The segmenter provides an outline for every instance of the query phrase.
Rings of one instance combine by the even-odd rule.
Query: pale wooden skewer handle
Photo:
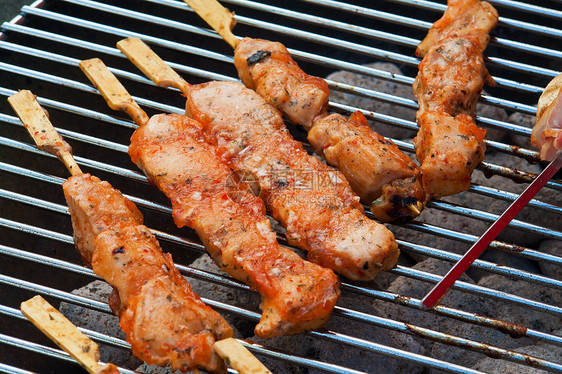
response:
[[[27,130],[36,143],[38,149],[51,153],[61,160],[71,174],[76,175],[82,174],[82,172],[72,156],[72,150],[69,144],[64,141],[54,128],[43,109],[37,101],[35,95],[28,90],[22,90],[17,93],[9,97],[8,101],[21,120]]]
[[[241,374],[272,374],[256,357],[239,342],[233,338],[228,338],[223,340],[219,341],[214,344],[214,349],[225,361],[229,365]]]
[[[60,347],[63,349],[91,374],[114,373],[119,373],[115,365],[109,364],[102,366],[98,364],[100,356],[97,344],[80,331],[56,309],[40,296],[35,296],[33,298],[21,303],[21,311],[31,322]]]
[[[239,42],[239,40],[232,32],[232,30],[236,24],[236,21],[234,17],[234,13],[225,8],[217,0],[183,0],[204,20],[234,49],[235,49]]]
[[[100,92],[111,109],[125,111],[134,121],[137,125],[141,126],[149,121],[149,117],[138,105],[123,86],[109,70],[105,64],[98,58],[86,60],[79,62],[80,68]]]
[[[127,56],[127,58],[159,87],[174,87],[179,89],[182,93],[186,94],[189,88],[189,84],[169,66],[154,52],[141,40],[135,37],[130,37],[117,42],[117,48]]]

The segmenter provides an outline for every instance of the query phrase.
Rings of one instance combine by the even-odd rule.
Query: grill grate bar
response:
[[[502,301],[506,301],[523,306],[536,310],[558,316],[562,315],[562,307],[553,306],[545,303],[538,302],[514,295],[499,291],[467,283],[466,282],[457,280],[452,288],[459,290],[468,292],[477,295],[486,295],[487,297]],[[438,283],[443,277],[419,270],[398,265],[399,266],[389,271],[391,272],[400,275],[411,277],[416,279],[433,283]]]
[[[507,201],[514,201],[519,195],[507,191],[503,191],[490,187],[476,184],[472,184],[470,190],[471,191],[484,195],[500,199]],[[562,214],[562,208],[557,206],[532,199],[528,205],[531,206],[543,209],[550,212],[558,214]]]
[[[90,330],[82,327],[78,327],[79,330],[94,340],[101,343],[111,345],[115,347],[126,349],[130,349],[130,344],[125,341],[121,339],[117,338],[104,334],[99,333],[93,330]],[[7,315],[14,318],[27,321],[27,319],[20,310],[4,306],[0,306],[0,313]]]
[[[349,4],[331,0],[303,0],[301,1],[316,5],[325,6],[340,11],[345,11],[350,13],[359,14],[380,21],[389,21],[395,24],[411,27],[415,27],[419,29],[429,29],[433,23],[427,22],[413,18],[406,17]],[[499,16],[499,25],[510,27],[517,30],[521,30],[536,33],[540,35],[562,38],[562,31],[557,29],[503,17]],[[416,1],[416,2],[409,1],[407,5],[416,6],[422,8],[436,10],[441,13],[445,10],[445,6],[440,4]],[[544,15],[548,16],[552,8],[545,12],[541,10],[538,14],[542,16]],[[225,2],[231,2],[234,0],[225,0]],[[154,2],[157,0],[144,0]],[[432,4],[425,6],[422,4]],[[396,0],[389,1],[397,2]]]
[[[155,39],[160,43],[165,46],[185,52],[211,58],[218,61],[228,62],[232,61],[228,57],[218,53],[212,52],[199,48],[177,43],[165,41],[164,39],[152,38],[148,37],[142,34],[98,23],[61,14],[38,8],[32,8],[28,6],[24,6],[21,10],[25,13],[42,17],[52,20],[66,23],[102,32],[119,36],[133,36],[141,38],[150,42],[151,39]]]
[[[33,372],[21,369],[8,365],[0,363],[0,372],[4,373],[13,374],[35,374]],[[1,336],[0,339],[1,341]]]
[[[405,37],[391,33],[382,32],[363,27],[355,26],[352,27],[348,24],[324,18],[308,15],[300,12],[288,10],[283,8],[262,4],[250,2],[246,0],[227,0],[226,2],[233,4],[274,14],[316,25],[327,27],[334,30],[345,31],[354,34],[384,41],[392,40],[394,43],[415,48],[422,40]],[[524,49],[526,52],[535,54],[541,56],[562,58],[562,52],[548,48],[543,48],[528,44],[495,37],[492,41],[492,45],[511,48],[518,50]],[[412,26],[412,23],[416,24],[416,20],[407,18],[403,19],[396,19],[401,24],[405,26]],[[431,27],[432,23],[425,22],[422,28],[427,30]],[[243,23],[246,18],[237,16],[235,18]],[[384,19],[385,22],[395,20],[395,16],[388,19]],[[562,36],[562,30],[556,30],[561,38]],[[75,0],[64,0],[67,1],[77,1]],[[172,3],[170,0],[165,3]],[[421,24],[417,23],[418,27]]]
[[[419,107],[416,101],[389,94],[381,93],[370,89],[357,87],[327,79],[325,79],[329,86],[339,91],[354,93],[360,96],[374,98],[382,101],[396,103],[404,107],[415,109]],[[506,109],[512,110],[531,115],[536,115],[536,107],[494,97],[483,95],[481,102]],[[524,129],[528,131],[527,129],[521,127],[522,131]]]
[[[553,18],[560,18],[562,13],[558,11],[551,9],[523,3],[515,1],[505,0],[491,0],[490,3],[495,4],[500,4],[504,6],[508,5],[511,8],[539,15],[542,15]],[[424,0],[416,0],[412,2],[411,0],[388,0],[392,2],[406,4],[416,6],[421,8],[430,9],[442,12],[446,9],[445,5],[432,2]]]

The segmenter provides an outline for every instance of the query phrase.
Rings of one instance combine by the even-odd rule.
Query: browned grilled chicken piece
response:
[[[174,265],[170,255],[163,253],[156,239],[147,227],[142,224],[142,215],[135,206],[118,191],[112,188],[110,184],[88,174],[81,174],[69,178],[63,185],[64,194],[70,210],[75,237],[75,244],[87,264],[92,266],[94,272],[115,288],[110,301],[111,308],[120,318],[120,323],[134,354],[148,363],[164,366],[168,364],[175,370],[188,371],[199,367],[211,372],[227,372],[224,363],[212,348],[215,341],[233,336],[233,330],[221,316],[203,303]]]
[[[387,222],[404,222],[415,218],[423,208],[427,199],[426,194],[422,191],[421,178],[417,165],[406,160],[407,158],[395,145],[375,132],[355,113],[353,119],[347,120],[342,116],[333,114],[327,117],[329,91],[327,83],[322,79],[310,76],[303,72],[281,43],[258,39],[245,38],[240,41],[235,50],[235,65],[241,79],[246,86],[254,90],[273,106],[281,111],[291,122],[304,126],[308,133],[308,139],[317,153],[324,156],[327,162],[341,171],[354,189],[364,202],[371,205],[371,210],[377,219]],[[393,149],[384,157],[380,158],[382,148]],[[397,170],[397,164],[405,167]],[[381,142],[388,144],[381,148]]]
[[[239,188],[234,182],[232,172],[217,153],[215,147],[206,143],[199,124],[184,115],[154,115],[148,123],[142,125],[132,136],[129,153],[134,163],[140,167],[148,177],[172,202],[174,220],[178,227],[187,226],[194,228],[214,260],[225,272],[257,289],[264,297],[262,305],[263,313],[260,321],[256,328],[256,334],[262,337],[270,337],[300,333],[321,327],[327,322],[339,296],[339,280],[332,271],[302,259],[292,251],[279,245],[267,219],[263,202],[255,196]]]
[[[312,125],[317,116],[325,115],[328,107],[329,91],[327,83],[322,79],[310,76],[303,72],[291,56],[283,44],[260,39],[245,38],[240,41],[235,50],[235,57],[234,62],[242,82],[249,88],[254,90],[274,107],[278,109],[292,122],[303,126],[308,130]]]
[[[342,171],[352,188],[363,200],[372,202],[370,208],[376,217],[382,221],[402,223],[414,218],[421,210],[426,199],[422,185],[418,166],[408,157],[391,141],[371,130],[366,118],[361,112],[357,111],[347,119],[339,114],[331,114],[316,121],[309,132],[308,137],[316,153],[323,156],[327,162]]]
[[[187,95],[186,113],[204,125],[206,137],[222,150],[222,157],[229,162],[233,169],[253,174],[261,187],[261,196],[274,216],[287,230],[287,237],[290,243],[308,251],[310,260],[352,279],[361,280],[371,280],[380,271],[393,267],[396,263],[399,253],[393,234],[382,225],[366,218],[358,199],[341,173],[333,169],[306,153],[301,144],[291,137],[278,112],[256,93],[235,82],[211,82],[191,87]]]
[[[419,44],[416,51],[416,55],[423,58],[434,45],[447,38],[456,38],[465,36],[476,37],[479,44],[484,51],[489,41],[489,33],[496,27],[498,20],[498,15],[496,10],[492,5],[487,2],[478,0],[449,0],[447,8],[441,18],[433,24],[424,40]]]
[[[413,89],[420,107],[416,117],[420,129],[414,141],[417,157],[421,164],[422,180],[425,191],[435,198],[455,194],[469,189],[472,171],[484,159],[485,145],[483,140],[486,131],[478,128],[474,122],[476,104],[484,84],[495,84],[484,64],[482,54],[488,43],[490,30],[497,24],[498,14],[490,4],[476,0],[466,1],[450,0],[443,17],[434,24],[427,36],[417,49],[417,55],[424,57],[419,66],[419,72],[413,84]]]

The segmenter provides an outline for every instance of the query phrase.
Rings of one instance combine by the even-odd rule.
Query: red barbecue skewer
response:
[[[448,290],[455,282],[481,254],[496,237],[519,212],[554,175],[562,166],[562,155],[558,155],[525,190],[502,214],[454,266],[450,270],[440,282],[426,295],[422,301],[422,305],[431,309],[434,305],[438,304]]]

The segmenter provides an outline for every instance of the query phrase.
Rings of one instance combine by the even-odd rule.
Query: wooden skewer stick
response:
[[[100,356],[99,349],[96,343],[84,334],[73,324],[56,309],[39,295],[21,303],[21,311],[30,321],[61,348],[63,349],[91,374],[118,374],[119,372],[114,364],[99,365],[98,363]]]
[[[42,107],[38,103],[35,96],[28,90],[22,90],[15,94],[9,97],[8,101],[21,120],[27,130],[36,143],[38,149],[51,153],[61,160],[71,174],[76,176],[83,173],[72,157],[72,149],[55,130]]]
[[[234,49],[235,49],[240,40],[232,33],[232,30],[236,24],[236,21],[234,17],[234,12],[231,12],[220,4],[217,0],[183,0],[204,20]]]
[[[112,110],[121,110],[127,113],[137,125],[141,126],[148,122],[149,118],[133,99],[124,87],[110,71],[102,61],[98,58],[88,59],[79,63],[80,68],[100,92]]]
[[[416,201],[416,205],[412,204],[407,205],[408,209],[409,209],[416,214],[419,215],[421,214],[421,209],[423,208],[423,204],[422,203],[418,201],[417,203]]]
[[[239,342],[233,338],[228,338],[223,340],[219,341],[214,344],[214,349],[225,361],[229,365],[241,374],[272,374],[256,357]]]
[[[117,48],[126,55],[128,59],[132,62],[159,87],[174,87],[180,90],[186,96],[190,85],[141,40],[135,37],[130,37],[117,42]]]
[[[135,37],[131,37],[117,42],[117,47],[124,53],[131,62],[159,87],[173,87],[179,89],[183,94],[187,96],[190,85],[141,40]]]
[[[93,59],[80,62],[81,68],[92,82],[100,91],[110,107],[115,110],[124,110],[134,118],[139,118],[146,117],[146,121],[139,122],[135,119],[136,123],[141,126],[148,121],[148,117],[133,100],[125,89],[111,72],[107,68],[100,59]],[[235,339],[228,338],[215,343],[214,347],[217,352],[227,363],[241,374],[270,374],[272,373],[239,342]],[[179,79],[176,83],[184,82],[188,86],[186,82],[176,74]]]

